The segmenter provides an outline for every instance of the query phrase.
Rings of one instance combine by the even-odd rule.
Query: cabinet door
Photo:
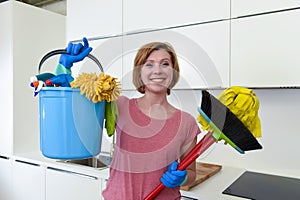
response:
[[[240,85],[252,87],[270,87],[293,86],[300,86],[300,80],[299,76],[300,72],[300,61],[299,57],[300,47],[300,41],[299,37],[300,33],[300,10],[294,10],[292,11],[288,11],[270,14],[237,19],[232,20],[231,53],[231,71],[232,85]]]
[[[275,1],[273,0],[242,0],[244,1],[238,0],[231,0],[231,11],[232,17],[236,17],[248,15],[263,13],[268,12],[276,11],[280,10],[296,8],[300,6],[300,1],[298,0]]]
[[[122,71],[122,59],[120,59],[122,55],[122,37],[110,37],[112,38],[104,39],[100,39],[90,40],[89,43],[90,45],[93,49],[91,53],[93,55],[98,59],[102,66],[105,73],[118,78],[121,79]],[[85,59],[81,62],[77,63],[72,68],[72,72],[75,77],[78,73],[87,72],[94,72],[99,73],[100,71],[96,64],[92,60],[87,58],[88,59]],[[80,66],[75,66],[78,64]]]
[[[133,0],[129,1],[123,1],[123,28],[124,32],[141,30],[148,29],[153,29],[171,27],[182,25],[191,24],[202,22],[206,22],[215,20],[226,19],[230,17],[230,0],[187,0],[183,1],[179,0],[166,0],[162,1],[158,0],[153,0],[150,2],[143,0]]]
[[[17,160],[13,162],[13,199],[16,200],[43,200],[45,197],[45,171],[44,167],[43,167],[38,164],[25,161]]]
[[[179,59],[180,71],[180,77],[179,81],[175,87],[175,89],[217,88],[226,87],[229,83],[229,21],[224,21],[220,22],[210,23],[205,24],[189,26],[167,30],[155,31],[125,36],[123,38],[123,77],[123,89],[134,89],[132,82],[133,61],[138,49],[146,43],[155,41],[168,42],[173,46]]]
[[[0,85],[6,85],[6,87],[3,87],[1,93],[4,94],[1,99],[0,108],[1,112],[0,113],[0,125],[1,129],[0,134],[0,155],[12,155],[13,151],[13,136],[12,132],[13,128],[13,89],[12,78],[13,68],[11,67],[13,64],[13,58],[12,54],[13,50],[11,43],[13,35],[12,26],[10,19],[12,15],[10,11],[11,5],[7,2],[2,2],[0,5],[0,24],[1,30],[0,45],[1,43],[0,52],[0,58],[1,62],[0,69],[0,73],[4,75],[0,79]]]
[[[63,170],[55,168],[48,167],[46,171],[46,200],[64,200],[68,199],[77,200],[89,199],[94,200],[101,200],[101,180],[97,177],[82,173],[78,173],[73,171]]]
[[[0,200],[5,200],[12,199],[12,166],[11,159],[8,159],[10,158],[4,156],[0,156],[0,195]]]
[[[88,3],[82,3],[82,0],[73,0],[67,2],[67,41],[78,39],[82,39],[82,37],[97,37],[105,35],[120,34],[122,33],[122,0],[107,1],[105,0],[89,0]]]

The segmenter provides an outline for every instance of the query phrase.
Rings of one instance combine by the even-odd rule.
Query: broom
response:
[[[234,143],[237,147],[243,151],[247,151],[259,149],[262,149],[262,147],[257,140],[245,125],[241,122],[239,118],[234,114],[222,103],[207,91],[203,90],[202,93],[202,97],[201,110],[199,107],[198,110],[200,113],[206,120],[210,125],[213,124],[218,128],[221,129],[225,136]],[[215,131],[214,127],[211,128]]]
[[[203,89],[202,93],[202,97],[201,108],[198,108],[199,114],[203,116],[204,118],[209,124],[213,132],[208,132],[196,145],[186,156],[178,165],[178,170],[184,170],[215,142],[222,140],[229,144],[240,153],[251,150],[259,149],[263,148],[252,134],[244,125],[228,108],[212,95]],[[155,189],[144,198],[144,200],[151,200],[155,198],[165,187],[161,182]],[[221,132],[220,127],[222,130]]]

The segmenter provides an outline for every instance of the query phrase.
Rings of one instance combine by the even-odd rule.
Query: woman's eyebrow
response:
[[[165,58],[160,61],[166,61],[164,60],[171,61],[171,59],[169,58]]]
[[[159,62],[164,61],[171,61],[171,59],[169,58],[164,58],[158,61],[161,61]],[[146,62],[155,62],[155,60],[149,59],[147,59]]]

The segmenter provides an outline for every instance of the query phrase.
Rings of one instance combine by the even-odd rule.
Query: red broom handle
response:
[[[193,162],[205,151],[215,142],[215,138],[213,136],[212,138],[212,133],[207,133],[193,148],[178,165],[178,170],[183,170],[185,169]],[[166,187],[162,184],[164,183],[160,183],[155,189],[144,198],[144,200],[152,200]]]
[[[193,162],[205,151],[215,142],[215,140],[212,136],[212,133],[207,133],[193,148],[184,158],[178,165],[177,169],[179,170],[183,170],[185,169]]]

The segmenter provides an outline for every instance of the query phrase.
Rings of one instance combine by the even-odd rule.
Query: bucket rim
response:
[[[80,89],[81,88],[77,88],[65,87],[42,87],[41,91],[42,90],[53,91],[79,91]]]

